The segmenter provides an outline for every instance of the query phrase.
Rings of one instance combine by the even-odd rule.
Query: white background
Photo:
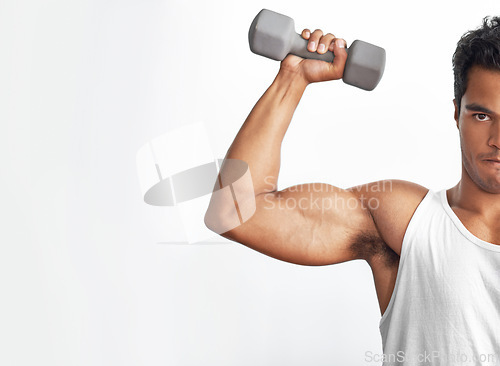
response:
[[[246,34],[253,17],[264,7],[295,18],[296,30],[321,28],[349,41],[360,39],[382,46],[388,51],[385,75],[375,92],[365,92],[335,81],[308,86],[283,143],[279,189],[300,183],[325,182],[344,188],[389,177],[410,180],[435,190],[453,187],[460,179],[460,155],[458,135],[453,118],[453,85],[451,59],[457,40],[467,30],[477,27],[484,16],[498,13],[497,1],[276,1],[154,1],[150,0],[50,1],[0,0],[0,365],[204,365],[375,365],[365,359],[365,352],[382,353],[378,324],[381,317],[368,264],[358,261],[323,267],[304,267],[277,261],[235,243],[184,245],[158,244],[166,239],[183,240],[175,209],[152,207],[143,202],[137,177],[135,154],[148,141],[176,127],[201,120],[208,128],[215,155],[222,158],[248,113],[276,75],[280,63],[250,53]]]

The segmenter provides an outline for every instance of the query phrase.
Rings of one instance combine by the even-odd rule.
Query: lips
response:
[[[485,158],[483,154],[483,157],[479,156],[483,159],[481,160],[489,161],[500,162],[500,155],[498,155],[499,152],[500,154],[500,151],[496,150],[497,154],[495,155],[487,156]],[[493,153],[492,151],[491,153]]]
[[[500,169],[500,158],[499,160],[495,159],[485,159],[484,161],[489,165],[494,168],[496,169]]]

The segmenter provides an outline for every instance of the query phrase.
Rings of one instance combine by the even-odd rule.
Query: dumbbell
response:
[[[281,62],[289,53],[304,58],[321,60],[332,63],[334,56],[331,51],[321,54],[307,50],[308,41],[295,32],[294,19],[267,9],[262,9],[254,19],[250,27],[248,36],[250,48],[253,53]],[[385,66],[386,54],[385,49],[363,41],[355,40],[347,50],[348,55],[342,80],[347,84],[370,91],[376,87],[382,77]]]

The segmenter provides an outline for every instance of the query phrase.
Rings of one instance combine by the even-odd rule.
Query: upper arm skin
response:
[[[272,257],[289,262],[304,265],[327,265],[358,259],[370,260],[384,257],[391,252],[387,245],[399,255],[401,246],[398,242],[406,228],[403,219],[411,217],[413,204],[418,205],[419,197],[425,188],[412,183],[400,181],[381,181],[347,189],[343,189],[320,183],[298,185],[281,191],[263,193],[256,196],[256,212],[248,221],[236,228],[221,235]],[[393,182],[389,190],[376,189],[376,186],[382,187],[382,182]]]

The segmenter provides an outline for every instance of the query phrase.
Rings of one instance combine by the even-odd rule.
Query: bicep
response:
[[[326,265],[364,258],[365,252],[363,245],[380,239],[371,214],[355,193],[326,184],[315,183],[294,186],[280,191],[263,193],[256,196],[256,210],[253,216],[246,222],[227,233],[222,235],[272,257],[292,263],[307,265]]]

